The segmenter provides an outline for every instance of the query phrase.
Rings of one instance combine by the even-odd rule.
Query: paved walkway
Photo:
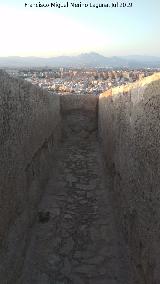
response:
[[[50,179],[44,196],[39,207],[39,213],[37,217],[37,222],[34,227],[30,244],[25,261],[23,273],[21,281],[22,284],[123,284],[129,284],[128,275],[129,268],[127,258],[127,252],[119,235],[116,230],[114,220],[112,209],[110,202],[107,178],[104,179],[104,173],[103,162],[95,130],[88,132],[79,132],[74,135],[67,137],[61,146],[58,155],[59,159],[53,170],[53,177]]]

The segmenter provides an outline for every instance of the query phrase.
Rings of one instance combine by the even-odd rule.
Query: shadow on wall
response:
[[[36,209],[43,192],[43,187],[46,181],[51,165],[56,157],[55,153],[61,138],[61,126],[64,132],[64,136],[74,134],[78,125],[78,130],[84,137],[97,129],[97,112],[98,98],[91,96],[51,96],[46,92],[26,82],[10,78],[5,72],[0,72],[0,102],[1,106],[0,121],[0,203],[0,276],[1,281],[5,280],[9,284],[15,283],[21,269],[30,230],[36,214]],[[133,283],[146,284],[160,284],[160,247],[159,243],[160,233],[160,135],[160,74],[156,74],[134,84],[110,90],[99,97],[98,118],[99,136],[101,137],[106,163],[112,177],[112,184],[113,200],[117,222],[122,229],[125,240],[129,247],[133,270]],[[88,124],[84,126],[87,117]],[[79,114],[83,111],[84,116]],[[61,123],[61,117],[64,124]]]
[[[62,136],[64,140],[70,138],[76,140],[91,138],[93,133],[97,132],[97,126],[98,128],[97,121],[98,99],[97,97],[90,95],[67,95],[65,96],[61,96],[61,106],[62,128]]]
[[[112,185],[113,199],[117,223],[120,224],[126,242],[129,246],[131,259],[133,268],[133,283],[157,284],[160,283],[160,247],[159,243],[160,221],[160,130],[160,74],[158,73],[134,84],[113,89],[103,94],[99,98],[99,134],[101,138],[107,166],[112,176]]]
[[[43,192],[43,187],[47,180],[48,174],[50,170],[51,163],[53,163],[56,150],[61,134],[60,109],[60,101],[59,96],[51,96],[46,92],[39,88],[37,88],[25,81],[11,78],[5,72],[0,72],[0,102],[1,106],[0,119],[0,212],[0,283],[15,283],[22,266],[30,229],[37,213],[37,206]]]
[[[65,119],[70,117],[72,121],[71,125],[75,131],[77,124],[83,133],[83,126],[84,120],[79,121],[81,117],[85,119],[85,116],[76,115],[77,123],[74,122],[75,116],[75,111],[80,112],[84,111],[90,124],[87,130],[92,131],[97,123],[97,98],[90,96],[68,96],[65,98],[51,94],[25,81],[11,78],[5,73],[0,71],[0,102],[1,106],[0,119],[0,215],[0,282],[9,284],[16,283],[20,275],[25,253],[29,238],[30,230],[37,215],[37,208],[53,164],[56,159],[56,153],[61,141],[62,133],[62,125],[61,116]]]

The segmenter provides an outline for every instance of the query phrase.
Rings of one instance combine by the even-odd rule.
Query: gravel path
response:
[[[32,235],[30,245],[27,252],[22,277],[19,283],[26,284],[125,284],[129,284],[129,269],[127,255],[127,251],[116,229],[109,194],[109,185],[107,179],[104,174],[103,160],[95,130],[89,132],[79,131],[74,135],[69,135],[62,144],[58,154],[58,161],[53,169],[53,174],[49,181],[43,198],[39,207],[39,212],[37,215],[37,221],[32,231]]]

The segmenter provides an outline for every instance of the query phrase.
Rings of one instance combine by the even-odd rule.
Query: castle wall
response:
[[[61,112],[64,113],[68,111],[78,110],[85,111],[93,111],[93,112],[97,111],[98,97],[91,95],[74,95],[70,94],[72,95],[65,95],[61,96],[60,101],[61,99]]]
[[[0,283],[16,283],[16,279],[23,263],[23,258],[29,237],[29,232],[33,222],[37,214],[37,206],[41,197],[52,164],[55,158],[55,154],[61,135],[60,102],[59,96],[53,96],[42,90],[24,81],[11,78],[5,73],[1,71],[0,74]]]
[[[132,84],[112,89],[102,94],[99,98],[99,135],[102,140],[103,149],[107,168],[112,176],[112,183],[111,190],[113,193],[113,200],[117,224],[120,224],[125,240],[129,247],[133,270],[133,283],[148,284],[154,283],[158,284],[160,277],[160,243],[159,239],[160,235],[160,126],[160,75],[159,73]]]
[[[88,138],[91,137],[94,132],[97,131],[98,126],[97,121],[97,119],[98,97],[97,97],[90,95],[66,95],[62,96],[61,96],[60,100],[61,106],[62,128],[62,133],[63,139],[69,138],[74,139]]]
[[[70,137],[71,139],[92,138],[92,134],[97,130],[97,117],[98,119],[99,136],[101,140],[106,164],[106,176],[109,170],[111,181],[111,191],[113,195],[113,204],[117,223],[122,230],[125,241],[129,248],[133,270],[132,284],[159,284],[160,274],[160,248],[159,244],[160,214],[160,112],[160,74],[156,74],[130,85],[112,89],[102,94],[99,98],[92,96],[72,95],[60,96],[52,95],[24,81],[10,78],[6,73],[0,72],[0,279],[2,283],[15,283],[20,273],[32,225],[37,215],[37,208],[45,187],[52,165],[56,159],[56,152],[61,140]]]

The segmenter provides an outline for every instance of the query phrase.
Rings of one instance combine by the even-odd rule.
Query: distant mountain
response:
[[[61,56],[48,58],[32,57],[20,57],[16,56],[6,57],[0,57],[0,67],[56,67],[114,67],[112,68],[119,67],[137,68],[148,67],[160,67],[160,57],[148,56],[135,55],[129,56],[123,56],[106,57],[94,52],[89,53],[84,53],[77,56]]]

